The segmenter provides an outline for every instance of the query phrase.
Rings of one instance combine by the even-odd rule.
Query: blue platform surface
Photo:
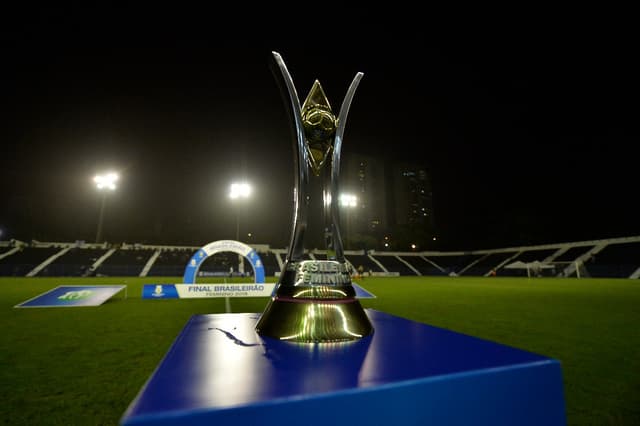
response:
[[[537,354],[409,320],[374,310],[366,309],[375,331],[372,336],[350,343],[299,344],[260,336],[253,331],[260,314],[218,314],[192,316],[157,368],[126,411],[120,422],[124,425],[226,425],[272,425],[293,424],[316,425],[562,425],[566,424],[561,368],[558,361]]]
[[[372,298],[376,298],[376,296],[372,293],[365,289],[361,286],[355,283],[351,283],[355,291],[356,295],[355,297],[359,299]]]

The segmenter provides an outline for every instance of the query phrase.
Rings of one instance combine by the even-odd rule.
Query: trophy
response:
[[[282,92],[293,119],[294,131],[294,208],[292,232],[287,257],[273,296],[256,325],[256,331],[261,335],[288,341],[303,342],[336,342],[356,340],[374,333],[370,321],[356,297],[345,258],[339,229],[338,182],[342,141],[348,113],[354,94],[364,73],[357,73],[348,89],[337,119],[320,84],[316,79],[302,107],[292,79],[281,56],[276,52],[272,52],[281,77]],[[312,232],[320,232],[326,249],[326,260],[304,260],[305,238]],[[321,211],[323,226],[318,229],[308,229],[310,211]],[[319,183],[317,193],[312,193],[312,183]]]

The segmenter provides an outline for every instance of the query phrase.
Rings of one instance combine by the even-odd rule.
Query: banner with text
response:
[[[217,284],[145,284],[143,288],[142,298],[148,299],[179,298],[204,298],[227,297],[271,297],[276,283],[219,283]]]
[[[216,284],[144,284],[141,298],[145,299],[207,298],[226,297],[272,297],[276,283],[218,283]],[[357,299],[372,298],[377,297],[355,283],[353,283]]]

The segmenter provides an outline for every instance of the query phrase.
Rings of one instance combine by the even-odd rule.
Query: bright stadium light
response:
[[[95,242],[99,243],[102,238],[102,232],[107,193],[115,191],[117,187],[116,183],[119,179],[119,175],[114,172],[107,172],[109,173],[94,175],[93,181],[98,191],[102,193],[102,198],[96,234],[96,238]]]
[[[351,194],[344,193],[340,195],[340,205],[344,207],[357,207],[357,198],[355,195]]]
[[[94,176],[93,180],[98,190],[110,190],[112,191],[116,189],[116,183],[119,178],[118,174],[114,173],[115,172],[111,172],[106,174]]]
[[[229,197],[232,199],[243,198],[247,198],[251,195],[252,191],[251,186],[247,183],[241,182],[243,183],[232,183],[230,187]]]

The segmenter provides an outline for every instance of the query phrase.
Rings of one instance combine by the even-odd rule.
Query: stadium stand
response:
[[[444,270],[446,275],[454,274],[458,275],[469,265],[482,256],[468,253],[464,253],[459,255],[436,255],[432,254],[425,257],[439,266]]]
[[[585,262],[585,266],[587,270],[592,277],[612,277],[627,278],[640,268],[640,243],[629,243],[627,244],[609,244],[601,251]]]
[[[53,246],[49,247],[37,247],[27,246],[15,253],[0,260],[0,276],[25,276],[34,269],[61,250],[61,248]]]
[[[220,252],[212,255],[205,259],[201,265],[198,273],[203,276],[228,276],[230,272],[230,268],[233,268],[233,274],[237,275],[239,270],[238,263],[238,255],[230,252]],[[183,264],[183,271],[186,263]]]
[[[38,276],[83,276],[88,275],[91,267],[100,257],[106,253],[107,249],[101,248],[86,248],[74,247],[45,267],[38,274]]]
[[[526,263],[528,262],[532,262],[536,261],[543,262],[557,251],[556,249],[548,249],[544,250],[533,250],[525,251],[519,254],[513,261],[521,261]]]
[[[365,272],[379,273],[384,272],[380,267],[367,256],[363,254],[362,255],[350,254],[346,254],[345,256],[348,261],[357,269],[361,264]]]
[[[276,272],[280,272],[280,268],[276,259],[274,253],[268,252],[260,252],[259,255],[263,263],[263,268],[264,266],[266,276],[275,276]]]
[[[561,277],[601,277],[640,278],[640,236],[630,237],[484,250],[477,250],[469,252],[383,252],[345,251],[345,259],[356,269],[360,266],[376,275],[456,275],[489,276],[492,270],[498,275],[527,274],[526,270],[510,271],[504,267],[517,260],[526,263],[537,261],[556,265],[555,275]],[[27,243],[16,240],[0,241],[0,276],[61,276],[94,275],[121,276],[183,276],[185,266],[199,247],[171,246],[155,246],[139,244],[123,244],[116,246],[105,244],[85,244],[81,242],[35,242]],[[267,276],[278,275],[286,255],[286,249],[274,249],[264,244],[254,246],[259,252]],[[237,274],[238,255],[226,252],[207,260],[200,272],[226,274],[232,264]],[[327,258],[320,250],[313,250],[313,258],[320,260]],[[245,273],[253,274],[252,267],[243,259]],[[546,269],[544,276],[552,273]],[[304,259],[311,259],[306,253]]]
[[[248,276],[253,276],[254,274],[253,267],[252,267],[250,262],[245,258],[242,259],[243,265],[243,270],[245,275]]]
[[[403,276],[413,276],[417,275],[414,271],[396,257],[396,255],[385,255],[377,254],[373,257],[383,265],[388,272],[396,272]]]
[[[196,247],[192,249],[174,250],[166,249],[168,250],[162,250],[151,267],[146,276],[183,276],[186,266],[193,255],[197,251]]]
[[[498,269],[497,275],[504,276],[530,276],[532,273],[536,276],[554,276],[561,272],[564,268],[560,265],[557,265],[550,268],[534,268],[534,270],[520,269],[510,269],[505,267],[508,265],[515,262],[521,262],[526,264],[534,262],[539,262],[544,263],[554,255],[559,250],[555,249],[545,249],[543,250],[528,250],[520,252],[514,257],[510,257],[503,267]]]
[[[422,275],[443,275],[445,274],[444,270],[438,268],[434,263],[430,263],[425,257],[421,256],[412,256],[407,255],[401,256],[403,260],[409,263]]]
[[[489,275],[492,270],[497,270],[501,264],[513,256],[514,256],[514,252],[508,252],[506,253],[489,253],[482,256],[470,264],[464,269],[460,271],[460,275],[483,276]]]
[[[147,261],[153,254],[155,250],[147,249],[137,249],[121,249],[116,251],[108,258],[94,271],[92,271],[92,275],[101,276],[138,276],[144,267]]]
[[[3,245],[0,245],[0,260],[1,260],[16,253],[16,252],[20,251],[21,247],[19,246],[15,246],[9,242],[0,242]]]
[[[569,249],[553,259],[554,262],[572,262],[576,259],[581,255],[588,251],[592,247],[586,246],[578,246],[576,247],[570,247]]]

